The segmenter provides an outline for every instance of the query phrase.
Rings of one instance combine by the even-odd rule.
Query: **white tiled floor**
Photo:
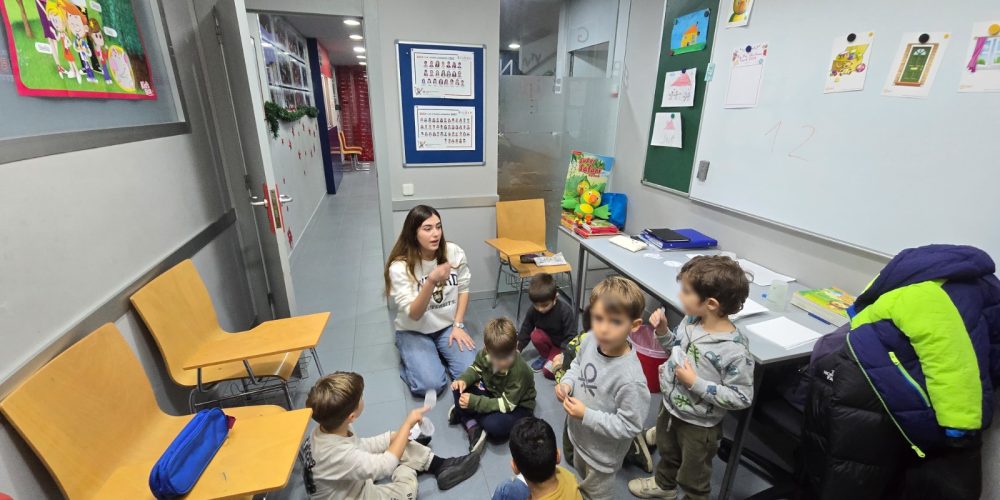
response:
[[[362,435],[370,435],[396,429],[407,411],[422,402],[410,396],[400,378],[392,324],[382,295],[383,271],[377,197],[376,177],[373,172],[349,172],[344,174],[339,194],[325,198],[293,253],[293,280],[300,314],[331,310],[331,318],[318,349],[325,371],[352,370],[364,375],[366,410],[355,429]],[[420,498],[488,499],[498,483],[511,477],[510,456],[506,443],[488,444],[479,473],[448,492],[438,492],[433,476],[423,475],[420,480]],[[451,402],[445,399],[430,414],[437,427],[431,446],[441,457],[465,454],[468,446],[464,431],[446,425],[446,414]],[[515,307],[514,298],[508,293],[493,310],[491,300],[472,300],[466,320],[470,332],[481,346],[482,325],[491,318],[502,315],[513,318]],[[536,415],[547,420],[561,437],[565,414],[553,396],[553,383],[538,374],[535,379],[538,392]],[[767,486],[758,478],[741,468],[733,498],[742,498]],[[298,465],[286,490],[269,497],[298,499],[305,497]],[[625,467],[618,476],[618,498],[632,498],[626,487],[627,481],[647,474],[633,467]],[[299,385],[296,401],[301,406],[315,375]],[[652,426],[660,403],[659,395],[654,395],[647,422]],[[716,459],[714,489],[718,488],[724,464]],[[525,356],[534,357],[530,347]],[[469,246],[478,242],[462,242]]]

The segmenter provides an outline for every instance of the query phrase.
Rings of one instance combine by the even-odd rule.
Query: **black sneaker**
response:
[[[653,473],[653,461],[645,441],[644,436],[640,435],[633,439],[628,452],[624,460],[624,464],[630,464],[638,467],[648,473]]]
[[[487,435],[480,426],[477,425],[467,429],[470,444],[469,445],[469,449],[470,453],[481,451],[485,444]]]
[[[448,411],[448,421],[447,419],[449,425],[456,425],[460,422],[456,413],[456,408],[453,404]]]
[[[436,477],[439,490],[443,491],[451,488],[474,475],[478,469],[481,456],[480,452],[474,452],[461,457],[445,458],[441,468]]]
[[[424,435],[425,434],[420,434],[417,438],[412,441],[414,441],[424,446],[428,446],[432,439],[432,436]]]

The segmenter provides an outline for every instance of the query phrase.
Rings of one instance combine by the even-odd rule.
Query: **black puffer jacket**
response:
[[[977,437],[959,447],[932,452],[919,459],[911,450],[869,385],[864,374],[845,347],[813,361],[809,370],[809,393],[806,406],[801,455],[809,493],[804,498],[839,500],[912,499],[936,499],[959,500],[979,498],[981,489],[981,447]]]

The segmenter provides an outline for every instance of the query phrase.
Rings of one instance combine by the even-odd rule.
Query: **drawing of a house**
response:
[[[689,28],[685,31],[682,37],[680,47],[687,47],[695,44],[699,36],[699,32],[697,24],[691,24]]]

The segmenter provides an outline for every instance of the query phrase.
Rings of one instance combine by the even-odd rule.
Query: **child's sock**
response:
[[[440,471],[445,462],[445,460],[433,454],[432,456],[430,464],[427,469],[430,474],[437,475]]]

